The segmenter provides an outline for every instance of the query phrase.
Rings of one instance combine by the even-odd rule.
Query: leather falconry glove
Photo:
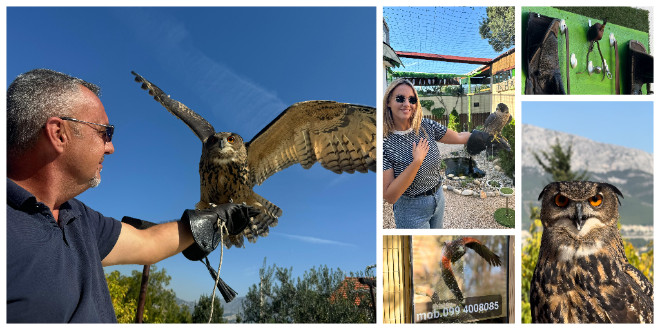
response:
[[[476,129],[472,131],[470,136],[466,144],[466,148],[469,154],[474,155],[478,154],[482,151],[488,149],[489,153],[492,149],[492,153],[496,153],[500,150],[512,151],[507,141],[499,134],[499,139],[494,139],[493,135],[491,135],[485,132]]]
[[[222,230],[219,224],[224,223],[228,233],[231,235],[235,235],[241,232],[248,225],[250,218],[260,214],[257,210],[251,207],[240,204],[224,204],[207,209],[201,210],[185,210],[180,220],[190,227],[195,242],[182,253],[190,260],[200,260],[206,266],[214,281],[218,280],[217,286],[227,304],[233,300],[237,293],[222,280],[214,269],[210,266],[207,255],[215,249],[222,239]],[[138,229],[143,230],[155,225],[155,223],[130,217],[124,216],[121,221]]]
[[[256,209],[246,205],[240,204],[222,204],[207,209],[199,210],[193,210],[189,209],[185,210],[180,220],[189,225],[195,242],[189,247],[183,251],[183,255],[190,260],[196,261],[201,260],[213,251],[218,245],[222,239],[222,235],[220,223],[224,223],[230,236],[235,235],[241,232],[248,224],[251,217],[254,217],[260,213]]]
[[[217,273],[211,266],[207,257],[218,245],[222,240],[222,228],[221,223],[224,223],[229,235],[235,235],[241,233],[245,227],[249,224],[250,218],[258,215],[260,213],[256,209],[242,204],[222,204],[211,208],[202,210],[185,210],[182,216],[181,221],[189,224],[195,242],[190,247],[183,251],[184,256],[191,260],[200,260],[206,267],[214,281],[217,279],[217,287],[226,303],[230,302],[236,297],[237,293],[219,277]]]

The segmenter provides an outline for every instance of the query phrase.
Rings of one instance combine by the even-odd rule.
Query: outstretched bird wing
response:
[[[325,168],[337,173],[375,171],[376,165],[376,109],[372,107],[329,101],[307,101],[294,104],[284,111],[260,132],[247,144],[248,154],[248,163],[251,179],[254,184],[260,184],[273,174],[298,162],[305,168],[309,168],[317,161]]]
[[[465,245],[473,250],[488,262],[491,266],[501,266],[501,261],[498,255],[497,255],[475,238],[469,237],[464,237],[463,241]]]
[[[162,91],[159,87],[150,82],[140,75],[133,71],[130,72],[136,76],[135,81],[141,83],[142,83],[142,89],[148,90],[150,95],[170,112],[185,123],[188,127],[192,129],[199,139],[203,142],[210,136],[214,134],[215,130],[211,124],[202,117],[180,102],[173,99]]]
[[[450,259],[447,255],[443,253],[443,256],[441,260],[441,275],[445,284],[450,290],[454,295],[459,302],[462,302],[463,298],[462,292],[457,282],[454,274],[452,268],[452,264]]]

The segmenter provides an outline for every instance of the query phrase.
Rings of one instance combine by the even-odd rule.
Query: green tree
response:
[[[524,242],[522,250],[521,259],[522,264],[521,267],[522,278],[521,295],[522,323],[531,323],[531,313],[529,296],[532,276],[537,263],[542,235],[542,224],[540,220],[540,212],[538,207],[530,207],[531,214],[530,218],[532,222],[529,229],[530,235]]]
[[[648,278],[651,283],[653,283],[654,274],[653,269],[653,239],[646,245],[646,252],[641,252],[631,243],[625,239],[622,239],[626,256],[630,264],[639,270]],[[621,221],[617,224],[620,231],[621,225]]]
[[[194,307],[191,319],[192,323],[208,323],[211,310],[211,305],[212,297],[207,295],[201,295],[199,299],[196,303]],[[220,296],[216,295],[216,298],[213,303],[213,314],[212,318],[211,323],[226,323],[226,320],[222,317],[224,313],[224,309],[221,305],[219,300]]]
[[[130,289],[131,284],[129,277],[122,276],[119,271],[116,270],[106,275],[106,279],[118,323],[130,323],[134,322],[137,306],[137,296],[128,296],[127,293]]]
[[[243,310],[240,314],[242,320],[246,323],[269,323],[274,321],[270,317],[272,313],[271,305],[273,286],[272,282],[273,278],[273,274],[275,270],[275,265],[266,267],[266,258],[264,258],[263,264],[259,271],[259,276],[260,280],[259,284],[252,285],[248,290],[245,299],[242,303],[242,308]]]
[[[515,44],[515,7],[510,6],[508,7],[487,7],[486,12],[486,17],[482,18],[479,28],[479,32],[483,40],[484,39],[488,39],[489,43],[497,53]]]
[[[444,115],[445,111],[445,108],[443,107],[439,107],[441,108],[435,108],[431,110],[431,112],[435,117],[440,118]]]
[[[242,321],[248,323],[346,323],[373,322],[371,299],[368,292],[356,288],[352,280],[348,280],[345,274],[340,270],[334,270],[324,266],[307,270],[302,277],[294,280],[292,276],[292,268],[282,268],[275,265],[267,266],[265,260],[263,266],[260,270],[260,283],[252,286],[249,290],[243,303],[243,310],[239,316]]]
[[[167,288],[171,279],[164,269],[158,271],[156,265],[151,265],[151,268],[145,302],[144,317],[143,322],[148,323],[187,323],[191,322],[191,313],[187,306],[181,306],[176,303],[176,296],[173,290]],[[142,272],[133,269],[131,276],[123,276],[117,270],[105,276],[106,278],[111,296],[118,321],[122,323],[130,323],[135,322],[135,317],[137,302],[141,284]]]
[[[451,112],[448,119],[448,128],[457,132],[460,132],[460,122],[459,115],[456,109],[454,108]]]
[[[420,100],[420,103],[422,107],[428,109],[426,110],[431,111],[431,109],[433,106],[435,102],[432,100]]]
[[[533,153],[534,157],[539,165],[548,173],[552,176],[552,181],[579,181],[588,180],[589,177],[586,170],[575,172],[571,170],[572,145],[569,145],[565,151],[556,138],[555,144],[550,147],[551,148],[550,152],[541,151],[541,154],[547,163],[543,161],[537,153]]]

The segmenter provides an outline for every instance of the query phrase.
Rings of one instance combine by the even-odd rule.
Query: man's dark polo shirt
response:
[[[102,259],[109,254],[117,241],[121,228],[121,223],[114,219],[105,217],[74,198],[60,206],[59,224],[55,221],[49,208],[36,200],[34,196],[7,178],[7,322],[52,323],[75,322],[89,323],[96,322],[117,322],[101,263]]]

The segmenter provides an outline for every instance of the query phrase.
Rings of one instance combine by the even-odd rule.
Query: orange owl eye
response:
[[[227,139],[227,141],[231,143],[235,142],[235,137],[233,136],[229,136]]]
[[[566,196],[559,194],[557,194],[554,199],[555,204],[560,207],[566,207],[568,204],[569,200]]]
[[[602,200],[603,198],[601,194],[594,196],[590,198],[589,199],[590,204],[595,207],[599,206],[602,204]]]

